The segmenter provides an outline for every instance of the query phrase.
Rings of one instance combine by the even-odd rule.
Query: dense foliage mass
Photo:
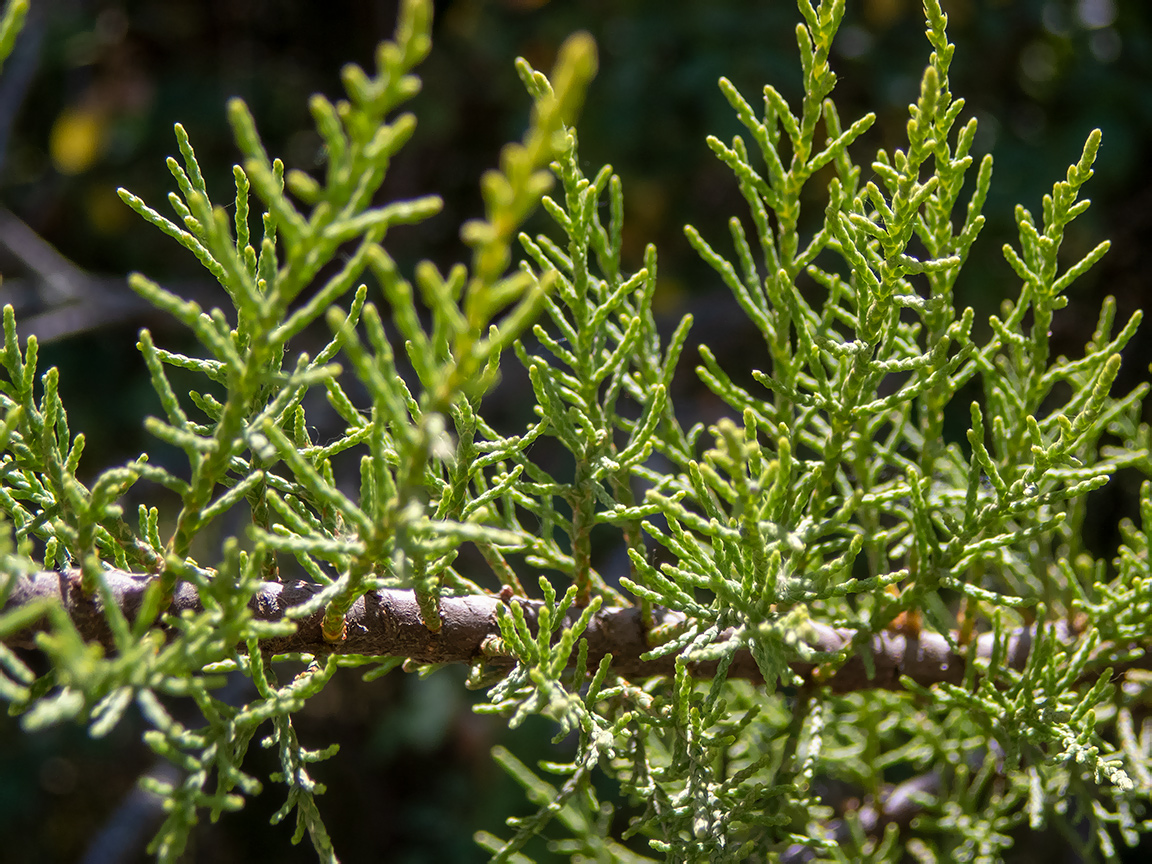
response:
[[[85,438],[70,431],[54,368],[39,374],[35,338],[21,346],[10,306],[4,316],[0,504],[10,523],[0,583],[0,693],[29,730],[71,721],[106,736],[133,707],[147,722],[146,743],[177,770],[149,783],[168,811],[152,849],[162,861],[178,860],[198,819],[239,808],[268,781],[287,790],[274,822],[291,816],[323,860],[336,860],[309,765],[336,754],[300,743],[292,719],[345,666],[373,666],[367,675],[466,661],[492,712],[514,726],[539,714],[576,742],[571,761],[530,767],[505,749],[495,755],[540,809],[477,841],[498,860],[513,860],[537,834],[580,860],[1001,860],[1024,830],[1060,830],[1087,861],[1139,842],[1152,783],[1152,728],[1146,724],[1151,487],[1113,562],[1096,557],[1082,539],[1090,494],[1123,467],[1152,473],[1140,411],[1146,385],[1116,396],[1113,385],[1140,315],[1117,327],[1113,300],[1103,301],[1096,333],[1078,357],[1051,356],[1050,329],[1071,285],[1107,252],[1106,241],[1069,262],[1060,248],[1102,141],[1096,130],[1036,215],[1017,206],[1018,240],[1003,249],[1021,287],[985,325],[953,302],[953,289],[983,225],[993,160],[971,155],[977,127],[948,86],[953,50],[938,0],[924,2],[929,55],[903,143],[861,165],[855,144],[875,117],[840,118],[829,57],[845,2],[798,0],[804,96],[795,106],[768,85],[759,110],[725,78],[719,86],[746,132],[730,141],[707,139],[748,204],[721,246],[716,226],[686,227],[689,242],[727,285],[764,342],[765,369],[728,369],[703,345],[697,374],[724,410],[714,425],[691,424],[669,395],[693,321],[661,333],[652,307],[658,287],[656,248],[632,271],[622,255],[624,188],[609,166],[588,174],[573,126],[598,60],[586,33],[565,42],[550,77],[516,61],[534,108],[528,130],[481,180],[485,214],[461,227],[471,263],[402,272],[386,243],[390,229],[436,215],[438,197],[379,203],[376,193],[417,121],[396,110],[420,88],[412,71],[429,51],[431,3],[409,0],[373,71],[344,69],[345,100],[309,102],[326,157],[315,177],[268,155],[246,104],[234,99],[227,112],[242,154],[226,206],[214,205],[188,135],[177,125],[170,219],[124,189],[124,202],[191,252],[229,295],[232,308],[207,310],[140,274],[129,280],[136,293],[185,324],[203,348],[197,356],[164,349],[143,329],[138,345],[165,413],[146,428],[185,462],[142,456],[85,484],[76,477]],[[506,429],[487,417],[485,398],[512,366],[522,368],[535,412],[524,428]],[[244,765],[252,741],[277,752],[282,770],[260,779]],[[165,489],[165,506],[122,506],[137,483]],[[309,412],[338,415],[343,434],[315,442]],[[331,337],[312,357],[293,342],[323,319]],[[595,567],[609,545],[627,554],[626,576]],[[520,230],[539,204],[554,226],[533,238]],[[0,48],[10,48],[22,5],[9,2]],[[631,814],[617,820],[603,793],[605,776]]]

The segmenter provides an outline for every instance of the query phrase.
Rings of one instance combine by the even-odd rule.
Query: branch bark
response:
[[[369,592],[357,600],[346,616],[346,638],[338,643],[325,642],[321,632],[323,609],[298,619],[294,634],[264,640],[261,647],[269,653],[356,654],[405,657],[420,663],[470,663],[482,660],[492,666],[511,665],[515,660],[485,651],[500,634],[496,616],[499,596],[441,597],[441,629],[435,633],[424,627],[413,591],[384,589]],[[870,689],[901,689],[902,674],[922,685],[963,681],[967,658],[953,651],[941,635],[930,633],[912,635],[884,632],[871,635],[843,665],[825,677],[813,663],[795,662],[792,668],[800,675],[842,692]],[[600,609],[585,631],[590,669],[611,653],[613,669],[631,678],[674,674],[675,657],[670,655],[647,661],[640,657],[652,648],[639,607]],[[5,612],[44,598],[61,603],[85,640],[113,645],[99,596],[87,596],[81,588],[78,572],[44,572],[14,577],[4,607]],[[281,583],[264,583],[249,602],[257,620],[278,621],[288,618],[290,610],[312,599],[323,587],[309,582]],[[146,588],[154,577],[111,569],[103,575],[110,595],[130,621],[138,613]],[[813,623],[805,637],[806,644],[820,652],[837,652],[853,640],[854,632]],[[1010,634],[1004,661],[1014,668],[1024,667],[1036,630],[1025,627]],[[203,610],[195,584],[178,582],[169,612],[176,615]],[[762,682],[760,671],[748,650],[738,650],[727,675]],[[35,648],[35,633],[48,627],[44,621],[4,638],[11,647]],[[692,674],[706,678],[716,673],[715,661],[689,664]],[[656,610],[653,627],[684,620],[678,613]],[[976,650],[978,657],[991,656],[991,633],[980,636]],[[527,619],[534,622],[537,604],[524,602]],[[1061,639],[1072,634],[1059,624]]]

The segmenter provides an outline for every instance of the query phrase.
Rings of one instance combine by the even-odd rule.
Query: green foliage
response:
[[[84,485],[76,477],[85,439],[69,430],[54,368],[38,378],[36,339],[20,350],[11,309],[4,311],[0,501],[16,535],[3,550],[4,598],[21,572],[77,567],[82,591],[102,597],[111,650],[89,641],[56,604],[16,606],[0,615],[0,637],[47,618],[36,641],[52,670],[39,678],[10,648],[0,648],[0,694],[30,729],[70,720],[106,735],[134,704],[148,725],[147,745],[182,770],[179,782],[149,781],[168,812],[152,849],[161,861],[177,860],[202,813],[215,820],[263,786],[242,767],[254,736],[278,754],[287,797],[274,822],[292,815],[323,860],[336,860],[308,766],[335,754],[302,746],[291,718],[343,666],[394,661],[336,654],[270,655],[259,645],[322,609],[322,638],[336,650],[355,601],[375,588],[411,588],[428,631],[441,631],[443,598],[503,588],[494,632],[472,677],[511,726],[539,713],[577,741],[570,762],[542,764],[555,786],[506,751],[496,756],[540,809],[479,841],[498,860],[517,860],[533,836],[553,837],[557,853],[600,860],[644,860],[639,848],[673,861],[764,860],[806,846],[813,860],[1000,860],[1018,825],[1055,826],[1090,856],[1116,860],[1116,839],[1135,844],[1152,790],[1152,735],[1143,723],[1148,678],[1132,668],[1152,641],[1147,560],[1152,528],[1152,485],[1142,489],[1141,527],[1126,523],[1115,564],[1095,558],[1081,537],[1090,494],[1126,466],[1152,473],[1140,408],[1147,384],[1117,398],[1111,392],[1139,314],[1117,331],[1111,298],[1082,357],[1051,357],[1048,332],[1073,283],[1108,251],[1104,242],[1070,265],[1060,253],[1066,226],[1089,206],[1080,196],[1101,144],[1096,130],[1036,217],[1017,207],[1018,242],[1003,249],[1022,286],[979,335],[974,311],[955,309],[952,291],[983,225],[993,160],[971,155],[977,125],[948,87],[952,52],[938,0],[924,2],[931,54],[907,126],[907,144],[860,166],[850,149],[875,119],[840,120],[828,56],[845,3],[798,1],[804,96],[795,108],[768,85],[760,112],[726,79],[719,86],[748,135],[707,144],[732,172],[749,212],[728,222],[732,257],[716,250],[709,226],[685,231],[761,335],[768,364],[747,387],[704,345],[698,376],[727,409],[713,426],[684,429],[670,393],[692,320],[662,337],[655,318],[656,248],[630,273],[623,260],[624,190],[609,166],[586,176],[572,126],[597,60],[587,35],[566,42],[550,77],[516,62],[534,107],[528,130],[481,180],[485,215],[461,228],[471,265],[418,264],[410,282],[384,246],[391,228],[433,217],[439,198],[375,203],[391,159],[413,134],[415,118],[394,111],[420,88],[412,69],[428,54],[431,3],[409,0],[373,71],[344,69],[345,100],[309,103],[328,160],[321,180],[268,156],[246,105],[235,99],[227,109],[241,154],[231,212],[212,203],[189,137],[178,125],[171,220],[122,189],[126,204],[192,252],[228,293],[233,309],[206,311],[139,274],[131,287],[187,326],[204,349],[198,357],[163,350],[145,329],[138,344],[166,416],[146,420],[150,433],[187,455],[186,476],[141,457]],[[937,633],[966,665],[964,682],[841,694],[823,684],[881,633]],[[674,656],[675,674],[645,680],[590,661],[585,633],[602,610],[636,603],[649,625],[646,659]],[[894,778],[936,771],[915,824],[870,835],[853,814],[837,836],[823,787],[842,782],[880,802]],[[484,418],[484,401],[506,363],[526,369],[536,413],[524,431],[507,435]],[[284,621],[258,620],[251,604],[263,585],[297,569],[322,588]],[[141,608],[127,616],[109,589],[108,567],[155,575]],[[313,442],[304,404],[320,391],[346,427],[335,441]],[[119,502],[141,480],[166,489],[174,513],[141,506],[133,525]],[[594,546],[614,542],[626,549],[630,572],[616,579],[594,567]],[[205,551],[211,525],[231,513],[251,515],[248,533]],[[323,317],[332,337],[313,358],[290,343]],[[179,581],[194,584],[204,610],[176,617],[168,610]],[[622,832],[595,779],[607,775],[631,814]],[[250,678],[255,693],[237,706],[219,693],[226,674]],[[572,458],[567,474],[537,456],[532,445],[549,439]],[[532,238],[520,230],[538,203],[556,227]],[[465,543],[478,549],[491,574],[467,573],[458,555]],[[342,482],[335,462],[346,450],[360,456],[358,482]],[[817,625],[849,634],[841,650],[819,648]],[[746,651],[764,683],[728,677]],[[198,374],[204,390],[180,393],[169,370]],[[542,599],[531,606],[520,575],[538,571]],[[1022,669],[1007,660],[1022,633],[1033,639]],[[202,717],[178,721],[171,705],[190,697]],[[817,203],[824,220],[810,233],[800,211]],[[382,293],[387,313],[368,300],[367,273]],[[13,3],[0,30],[0,48],[11,43]],[[305,665],[282,687],[275,665]],[[692,676],[701,662],[716,664],[710,682]]]
[[[23,26],[29,7],[29,0],[7,0],[0,18],[0,67],[9,56],[15,45],[16,38]]]

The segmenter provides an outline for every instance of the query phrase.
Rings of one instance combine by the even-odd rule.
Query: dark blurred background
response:
[[[134,302],[123,275],[135,269],[210,304],[224,301],[191,255],[131,213],[115,194],[124,185],[167,214],[166,193],[175,187],[163,159],[176,151],[172,123],[186,126],[217,202],[228,201],[235,151],[224,116],[224,100],[236,94],[247,100],[270,152],[307,171],[323,156],[306,107],[309,93],[339,97],[339,69],[349,60],[370,67],[375,46],[392,33],[397,3],[230,0],[34,0],[28,26],[0,76],[0,204],[14,215],[0,217],[0,301],[16,304],[22,330],[46,341],[40,366],[58,365],[72,427],[89,436],[82,471],[87,476],[152,446],[140,432],[141,416],[160,411],[135,345],[138,328],[149,326],[164,347],[188,347],[186,333]],[[696,315],[695,339],[723,347],[726,365],[756,366],[763,349],[714,274],[697,260],[680,232],[686,220],[727,253],[727,217],[745,212],[732,177],[703,144],[708,133],[727,138],[740,131],[715,81],[726,74],[755,106],[765,82],[795,101],[800,83],[793,2],[450,0],[436,3],[433,55],[418,70],[425,88],[409,107],[420,119],[415,137],[391,168],[387,198],[439,193],[446,211],[430,223],[390,234],[389,249],[404,267],[429,257],[443,268],[467,257],[457,227],[480,212],[478,177],[524,129],[529,104],[511,64],[517,54],[546,71],[566,34],[589,29],[600,46],[600,68],[578,128],[587,174],[609,161],[625,181],[627,264],[636,268],[648,241],[659,248],[658,310],[672,322],[687,311]],[[1070,309],[1057,318],[1054,351],[1073,355],[1089,337],[1104,293],[1116,294],[1122,319],[1144,303],[1152,214],[1152,7],[1143,0],[951,0],[952,89],[981,122],[976,153],[993,152],[996,164],[986,229],[957,288],[959,303],[976,307],[978,323],[1019,287],[998,248],[1013,239],[1012,206],[1019,201],[1039,215],[1041,196],[1078,156],[1090,129],[1103,128],[1103,149],[1087,193],[1096,205],[1069,229],[1065,250],[1070,262],[1108,236],[1113,252],[1070,291]],[[341,741],[343,752],[314,771],[330,787],[319,803],[343,861],[484,861],[470,837],[479,828],[506,834],[501,818],[529,810],[520,792],[487,757],[490,744],[510,739],[502,725],[471,714],[460,676],[449,670],[422,682],[398,672],[367,686],[349,671],[296,718],[301,738],[309,747]],[[4,862],[137,861],[154,826],[147,799],[131,791],[138,775],[155,767],[130,724],[100,742],[70,727],[26,737],[6,718],[0,721],[0,835]],[[852,0],[832,60],[841,80],[835,94],[845,123],[873,109],[881,120],[853,152],[866,165],[878,146],[898,146],[928,52],[919,4],[910,0]],[[310,845],[289,846],[290,828],[266,825],[284,797],[269,784],[242,812],[196,829],[189,861],[312,861]],[[554,757],[543,722],[520,731],[512,748],[523,756]],[[1121,388],[1147,375],[1148,340],[1139,336],[1125,365]],[[1113,525],[1124,504],[1102,499],[1096,525]],[[273,769],[267,753],[255,747],[250,762],[258,777]],[[697,400],[687,373],[680,400]]]

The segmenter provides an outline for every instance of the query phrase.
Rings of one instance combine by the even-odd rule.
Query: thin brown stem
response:
[[[325,639],[322,632],[323,609],[298,619],[294,634],[263,639],[261,646],[267,653],[350,654],[405,657],[418,663],[471,663],[483,661],[494,667],[513,664],[514,658],[490,654],[490,647],[500,633],[495,615],[501,597],[484,595],[445,597],[440,600],[441,629],[433,633],[423,623],[414,591],[382,588],[368,592],[353,602],[345,617],[345,638],[336,644]],[[853,656],[820,682],[839,692],[875,689],[901,690],[903,675],[923,686],[941,683],[961,684],[966,666],[966,655],[952,651],[945,637],[928,632],[912,635],[884,632],[873,634]],[[588,669],[595,669],[602,657],[611,653],[613,667],[620,675],[642,678],[674,674],[674,654],[646,661],[641,656],[653,648],[647,637],[652,628],[676,623],[680,614],[653,608],[649,622],[639,606],[602,609],[592,616],[584,635],[588,643]],[[3,612],[46,598],[62,603],[83,639],[112,647],[112,638],[97,596],[83,592],[78,571],[46,572],[14,577]],[[322,586],[306,582],[280,583],[264,582],[248,604],[259,621],[284,621],[291,609],[312,599]],[[131,622],[140,609],[146,588],[156,577],[109,569],[102,574],[111,597]],[[804,641],[816,651],[832,654],[853,640],[853,631],[809,623]],[[1024,627],[1007,635],[1006,664],[1022,669],[1033,643],[1035,627]],[[174,616],[203,609],[195,585],[177,581],[168,613]],[[727,676],[760,682],[762,676],[749,650],[737,649]],[[46,619],[4,639],[12,647],[35,647],[35,633],[49,626]],[[688,664],[692,675],[705,678],[715,674],[716,662],[699,662]],[[985,659],[991,655],[992,633],[978,639],[977,656]],[[817,664],[795,661],[792,670],[809,681]],[[534,624],[538,603],[524,602],[526,617]],[[1058,638],[1069,639],[1073,636],[1064,623],[1057,622]],[[875,675],[869,677],[863,652],[868,652]]]

